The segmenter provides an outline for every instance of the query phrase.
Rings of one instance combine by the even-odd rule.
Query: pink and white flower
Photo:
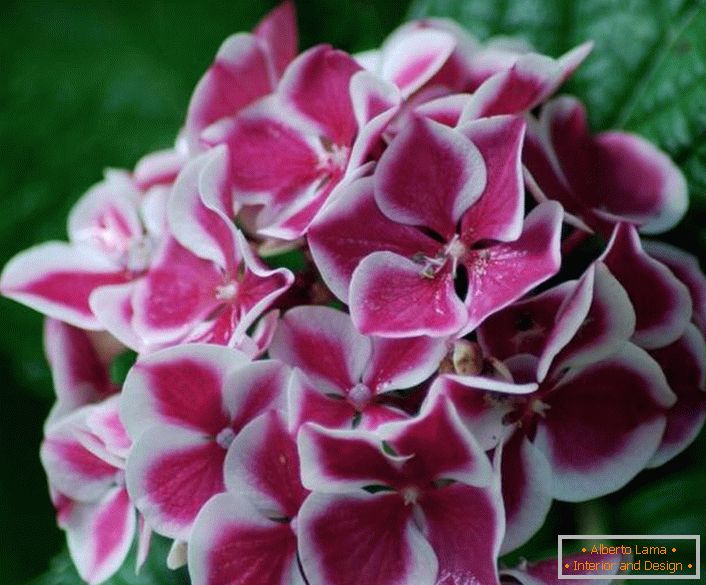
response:
[[[396,137],[381,158],[373,178],[363,178],[348,186],[321,216],[308,234],[312,253],[326,283],[337,296],[350,304],[352,318],[360,332],[390,337],[462,335],[478,326],[485,318],[518,298],[559,270],[559,246],[561,207],[548,202],[535,208],[523,222],[524,209],[520,157],[524,127],[522,121],[508,116],[472,122],[456,130],[418,117]],[[460,298],[455,289],[463,276],[467,284]]]
[[[69,242],[50,242],[38,245],[17,255],[6,265],[0,278],[0,289],[4,295],[14,299],[48,316],[84,329],[99,330],[104,328],[91,309],[89,301],[93,292],[107,286],[126,283],[142,275],[149,265],[153,239],[143,226],[140,216],[141,193],[125,172],[109,171],[104,181],[91,188],[72,209],[68,222]]]
[[[136,513],[126,489],[124,473],[125,461],[131,442],[123,427],[118,414],[118,397],[113,397],[102,403],[83,407],[48,427],[41,451],[42,462],[48,475],[52,498],[56,506],[59,526],[66,531],[69,551],[82,579],[91,584],[101,583],[114,574],[124,562],[136,534]]]
[[[195,518],[205,503],[213,496],[224,491],[223,467],[227,452],[233,440],[249,421],[270,410],[284,408],[289,371],[283,364],[273,361],[250,362],[242,352],[222,346],[201,344],[188,344],[157,352],[140,359],[128,375],[121,397],[121,413],[127,429],[134,442],[127,464],[127,486],[135,505],[158,533],[187,542]]]
[[[686,181],[682,173],[666,154],[641,137],[621,131],[610,131],[591,136],[586,111],[578,100],[570,97],[561,97],[544,106],[538,121],[529,125],[523,160],[531,176],[530,187],[537,200],[553,199],[562,203],[574,225],[582,229],[609,233],[616,223],[627,222],[640,228],[642,232],[652,234],[667,231],[679,222],[686,212],[688,202]]]
[[[496,560],[503,532],[503,512],[498,483],[488,459],[461,422],[450,401],[441,397],[427,405],[417,419],[381,425],[376,432],[329,430],[311,423],[303,426],[298,439],[304,486],[313,491],[301,508],[298,522],[299,552],[306,577],[311,585],[345,585],[363,582],[373,585],[449,585],[456,582],[498,583]]]
[[[225,480],[226,492],[215,496],[206,504],[197,517],[188,547],[190,575],[193,585],[289,585],[304,584],[297,561],[297,516],[302,503],[308,495],[299,478],[299,458],[295,440],[287,429],[287,422],[282,412],[271,411],[258,417],[246,425],[234,440],[225,461]]]
[[[185,130],[191,151],[198,152],[202,147],[201,134],[215,131],[211,126],[225,123],[258,98],[272,93],[284,71],[297,54],[298,36],[294,3],[290,1],[285,1],[265,16],[252,33],[238,33],[227,38],[218,50],[214,62],[198,83],[190,101],[185,124]]]
[[[539,383],[535,391],[510,396],[505,388],[492,392],[472,378],[464,381],[454,377],[441,377],[430,392],[449,396],[472,429],[476,420],[488,429],[487,420],[500,422],[494,433],[505,445],[501,471],[504,477],[503,492],[507,508],[508,536],[504,547],[506,551],[520,545],[536,531],[543,521],[552,498],[568,501],[581,501],[618,490],[648,464],[659,447],[665,429],[667,412],[677,401],[658,363],[643,350],[628,341],[634,332],[635,317],[627,294],[606,268],[600,264],[592,267],[579,281],[562,285],[535,298],[523,301],[490,318],[481,328],[479,337],[486,352],[500,355],[523,381]]]
[[[270,356],[298,369],[293,377],[289,397],[291,426],[298,429],[304,422],[315,422],[331,428],[351,428],[355,425],[370,430],[385,422],[407,418],[407,414],[385,400],[387,392],[414,388],[435,373],[447,351],[445,340],[426,337],[418,337],[399,340],[365,336],[357,332],[347,314],[327,307],[297,307],[287,312],[279,325],[269,351]]]

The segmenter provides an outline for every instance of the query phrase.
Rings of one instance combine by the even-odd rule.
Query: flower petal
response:
[[[314,385],[301,371],[295,370],[292,375],[288,392],[289,414],[289,422],[291,429],[297,431],[304,423],[313,422],[327,428],[338,429],[351,429],[356,412],[353,406],[340,395],[327,395],[321,391],[319,387]]]
[[[661,366],[671,389],[677,396],[677,402],[667,413],[667,425],[658,450],[649,466],[654,467],[661,465],[685,449],[698,435],[706,419],[706,390],[703,385],[706,374],[706,365],[704,361],[704,339],[696,327],[689,325],[683,336],[671,345],[651,351],[651,355]]]
[[[427,29],[408,30],[408,29],[396,34],[391,35],[382,47],[382,68],[380,73],[383,78],[393,82],[399,88],[404,98],[408,97],[420,88],[435,75],[452,54],[456,44],[453,36],[441,30]]]
[[[454,585],[458,583],[481,583],[490,585],[499,584],[496,565],[498,553],[504,530],[504,516],[498,487],[482,489],[457,483],[446,487],[426,492],[420,504],[423,515],[423,531],[438,559],[438,570],[435,583],[439,585]]]
[[[506,554],[527,542],[543,525],[552,503],[552,471],[544,455],[520,433],[514,433],[502,449],[501,463],[502,491],[507,526],[500,554]]]
[[[336,198],[323,210],[309,230],[308,240],[314,260],[326,284],[339,299],[348,303],[349,286],[354,270],[365,257],[374,252],[386,250],[408,257],[420,252],[433,258],[439,246],[437,242],[414,227],[403,225],[392,221],[383,215],[375,202],[372,177],[365,177],[341,187]]]
[[[619,224],[615,229],[607,248],[601,258],[626,291],[634,307],[637,319],[633,341],[643,347],[650,349],[666,345],[678,339],[683,333],[691,317],[692,311],[692,303],[689,291],[666,266],[648,256],[642,248],[636,229],[628,224]]]
[[[335,493],[343,493],[373,485],[396,486],[399,482],[401,475],[395,464],[395,458],[385,453],[379,436],[371,432],[359,430],[336,430],[328,429],[312,423],[307,423],[300,429],[297,440],[301,465],[301,476],[303,484],[308,490]]]
[[[51,371],[54,388],[57,395],[57,404],[52,412],[51,418],[55,420],[87,404],[97,401],[119,391],[111,382],[108,370],[108,362],[113,356],[113,352],[107,355],[101,355],[90,334],[83,330],[53,319],[46,319],[44,330],[44,347]]]
[[[616,491],[643,469],[658,448],[665,426],[665,412],[677,400],[658,365],[645,351],[627,342],[617,354],[598,363],[570,371],[544,400],[549,405],[538,425],[535,444],[547,457],[554,473],[554,498],[566,501],[582,501]]]
[[[556,315],[555,324],[548,337],[537,367],[537,377],[541,382],[547,374],[553,361],[565,367],[597,362],[615,352],[625,341],[629,340],[635,330],[636,316],[626,291],[602,263],[598,262],[592,265],[578,282],[573,293],[566,298]]]
[[[121,414],[126,428],[133,439],[137,439],[145,430],[154,425],[174,425],[197,432],[215,435],[231,423],[227,402],[223,395],[229,374],[247,362],[246,356],[239,351],[219,346],[203,344],[189,344],[163,350],[140,358],[126,378],[122,395]]]
[[[522,235],[514,242],[494,245],[484,249],[469,251],[464,262],[467,270],[469,283],[466,301],[470,319],[463,331],[471,331],[492,313],[508,305],[559,271],[561,261],[560,248],[561,222],[563,213],[560,205],[555,202],[545,202],[536,207],[526,218]]]
[[[258,417],[246,425],[236,437],[228,451],[225,462],[225,479],[227,489],[232,493],[244,497],[264,515],[270,518],[294,518],[298,513],[300,507],[309,492],[301,485],[299,460],[296,441],[287,428],[287,421],[281,412],[271,411]]]
[[[307,579],[311,585],[385,585],[434,584],[437,571],[437,557],[412,521],[411,509],[398,494],[369,494],[362,492],[343,496],[314,493],[305,502],[298,521],[299,553]]]
[[[326,307],[302,306],[289,310],[281,321],[270,349],[270,355],[294,367],[300,368],[321,389],[341,395],[357,383],[371,358],[371,341],[356,331],[348,315],[342,312]]]
[[[280,77],[290,62],[295,58],[298,48],[298,36],[295,6],[293,1],[285,0],[267,14],[260,22],[254,30],[255,36],[264,43],[268,50],[276,78]]]
[[[389,218],[399,223],[430,228],[447,240],[454,235],[457,222],[470,206],[480,197],[486,184],[486,171],[482,155],[471,141],[466,138],[459,132],[425,118],[415,117],[402,129],[382,155],[375,173],[375,199],[381,211]]]
[[[351,317],[358,330],[364,333],[390,337],[411,337],[421,335],[440,337],[455,333],[467,323],[467,311],[456,294],[451,273],[446,269],[431,278],[423,277],[421,265],[391,252],[376,252],[365,258],[355,271],[351,282],[350,297]]]
[[[187,541],[196,516],[206,502],[213,496],[224,491],[223,465],[226,452],[212,437],[175,427],[150,427],[135,443],[128,459],[126,474],[128,492],[135,505],[155,531],[171,538]]]
[[[474,437],[463,424],[451,400],[444,395],[430,395],[424,403],[418,417],[406,421],[389,423],[378,428],[377,432],[393,450],[398,458],[403,458],[399,470],[407,478],[424,485],[434,480],[449,479],[476,486],[489,485],[491,478],[491,464]]]
[[[500,116],[496,117],[473,121],[463,125],[459,130],[477,146],[486,165],[487,183],[481,196],[462,217],[461,234],[467,234],[464,239],[476,242],[486,239],[504,241],[512,241],[521,236],[524,211],[524,190],[521,157],[525,128],[525,123],[521,118],[512,116]]]
[[[188,545],[188,563],[191,580],[194,585],[291,585],[298,570],[296,559],[296,537],[288,524],[275,522],[261,515],[246,500],[229,493],[216,496],[209,501],[198,516]]]
[[[447,344],[445,340],[422,336],[403,339],[372,338],[372,355],[367,361],[367,365],[362,381],[376,394],[388,391],[413,387],[421,383],[438,370],[440,364],[447,352]]]
[[[327,45],[318,45],[303,53],[292,62],[285,73],[278,88],[278,92],[284,101],[318,124],[327,139],[335,144],[343,146],[352,144],[358,128],[355,118],[349,90],[351,79],[361,68],[350,55],[342,51],[336,50]]]
[[[92,585],[101,583],[111,577],[122,565],[130,549],[135,534],[136,516],[125,489],[117,486],[106,494],[99,502],[92,504],[79,504],[73,508],[65,527],[70,555],[82,579]]]
[[[61,242],[48,242],[28,249],[15,256],[5,266],[0,277],[0,293],[46,315],[83,329],[98,330],[103,328],[91,311],[88,300],[92,292],[98,287],[125,282],[126,277],[121,268],[100,252],[84,244],[74,245]]]
[[[185,126],[188,138],[193,148],[199,144],[199,136],[204,129],[223,118],[234,116],[244,108],[258,98],[271,92],[273,88],[273,81],[267,53],[254,35],[245,33],[240,33],[231,36],[225,40],[217,52],[214,62],[196,86],[189,105]]]

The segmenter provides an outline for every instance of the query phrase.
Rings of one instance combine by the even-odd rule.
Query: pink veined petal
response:
[[[101,583],[111,577],[123,564],[131,546],[135,532],[136,524],[135,512],[124,487],[115,487],[98,502],[89,504],[80,504],[74,507],[66,523],[67,541],[70,554],[82,579],[92,585]]]
[[[56,420],[80,407],[106,397],[118,391],[111,381],[109,376],[107,360],[100,355],[88,332],[54,319],[46,319],[44,329],[44,348],[51,369],[53,385],[57,395],[57,405],[52,412],[52,419]]]
[[[28,249],[13,257],[4,268],[0,277],[0,291],[5,296],[22,303],[46,315],[83,329],[98,330],[103,328],[91,311],[88,301],[90,295],[97,287],[125,282],[127,278],[122,268],[96,249],[84,244],[73,245],[61,242],[48,242]]]
[[[491,76],[477,89],[462,116],[462,121],[502,114],[520,114],[530,110],[544,101],[570,76],[592,49],[592,43],[588,42],[577,47],[557,60],[535,53],[520,55],[512,66]]]
[[[364,259],[353,274],[350,287],[350,308],[353,321],[358,330],[364,333],[388,337],[412,337],[422,335],[441,337],[450,335],[465,327],[468,320],[468,312],[455,292],[453,275],[446,268],[431,278],[423,276],[420,264],[391,252],[375,252]]]
[[[175,427],[151,427],[141,435],[134,445],[127,462],[126,474],[127,486],[130,497],[136,507],[156,532],[171,538],[187,541],[196,516],[203,506],[212,496],[225,491],[223,468],[226,450],[212,437]]]
[[[427,400],[438,394],[446,396],[452,403],[464,425],[470,430],[484,452],[496,447],[503,436],[503,418],[512,411],[512,404],[506,398],[505,394],[527,394],[535,391],[539,385],[535,383],[520,384],[479,376],[442,375],[437,378],[430,389]]]
[[[299,552],[307,579],[311,585],[407,585],[411,583],[429,585],[435,582],[437,559],[432,549],[413,522],[411,509],[398,494],[369,494],[361,492],[343,495],[314,493],[305,501],[298,520]]]
[[[505,535],[500,553],[505,554],[519,547],[529,540],[543,525],[552,503],[552,471],[544,455],[521,433],[514,433],[502,447],[501,466],[502,490],[506,521]]]
[[[244,499],[234,494],[227,493],[216,496],[209,501],[198,516],[188,546],[188,563],[191,580],[194,585],[288,585],[299,582],[296,577],[298,570],[296,559],[296,536],[288,524],[273,521],[262,515]]]
[[[167,186],[171,185],[181,169],[188,159],[188,154],[185,142],[180,136],[174,148],[156,151],[141,158],[137,163],[133,171],[132,178],[138,188],[143,191],[147,191],[156,186]]]
[[[439,244],[416,228],[395,223],[383,215],[375,202],[372,177],[366,177],[354,181],[339,190],[338,195],[318,217],[308,232],[308,241],[315,262],[326,284],[339,299],[348,302],[350,280],[355,269],[364,258],[374,252],[386,250],[408,257],[420,252],[430,257],[436,254]]]
[[[666,155],[648,142],[636,136],[622,132],[608,132],[591,137],[585,108],[577,99],[564,97],[550,102],[542,113],[539,132],[545,155],[552,159],[555,171],[562,175],[573,193],[576,203],[568,208],[585,216],[589,223],[607,233],[612,225],[621,221],[637,224],[647,233],[656,233],[667,230],[680,220],[687,208],[686,182],[680,171]],[[539,173],[536,177],[541,187],[550,193],[554,190],[551,184],[544,185],[542,181],[548,177],[541,170],[541,164],[536,151],[528,161],[531,172],[534,165],[539,164]]]
[[[439,585],[452,585],[463,583],[499,584],[496,565],[497,556],[504,531],[504,518],[502,502],[498,487],[478,488],[457,483],[441,488],[427,491],[419,504],[423,515],[423,532],[438,559],[438,570],[435,583]]]
[[[263,315],[258,321],[251,335],[248,336],[248,340],[241,345],[235,345],[236,349],[240,350],[253,359],[260,357],[268,351],[278,327],[279,323],[280,313],[279,309],[272,309]]]
[[[628,224],[618,224],[601,259],[626,290],[635,310],[637,320],[633,341],[643,347],[650,349],[666,345],[678,339],[683,333],[691,318],[692,310],[691,296],[685,285],[663,264],[647,255],[643,250],[636,229]]]
[[[319,156],[310,141],[318,136],[316,127],[300,119],[275,97],[261,100],[242,112],[227,130],[221,140],[227,143],[231,157],[233,173],[232,177],[237,202],[249,203],[290,202],[320,177]]]
[[[658,448],[665,426],[665,411],[675,403],[676,397],[670,389],[660,367],[645,351],[627,342],[622,349],[611,357],[595,364],[575,369],[563,377],[544,400],[549,407],[539,421],[534,443],[546,456],[552,468],[554,479],[554,498],[566,501],[582,501],[616,491],[643,469]]]
[[[447,240],[455,234],[457,222],[468,209],[481,195],[486,185],[486,170],[482,155],[473,143],[459,132],[427,119],[415,117],[402,129],[382,155],[374,176],[375,199],[381,211],[389,218],[399,223],[430,228]]]
[[[378,394],[386,391],[409,388],[421,383],[438,370],[440,364],[447,352],[447,340],[428,337],[414,337],[405,339],[372,338],[372,355],[369,359],[362,380],[374,393]]]
[[[434,480],[453,480],[476,486],[484,486],[490,483],[492,472],[489,460],[474,437],[462,422],[451,400],[444,395],[429,395],[424,403],[418,417],[407,421],[390,423],[378,428],[377,433],[393,450],[402,461],[398,471],[406,478],[423,485]]]
[[[677,396],[677,402],[667,413],[667,425],[659,448],[648,466],[655,467],[668,461],[689,446],[698,435],[706,419],[706,391],[704,384],[706,373],[706,365],[704,361],[704,338],[695,326],[689,324],[683,336],[671,345],[651,351],[651,355],[660,365],[672,390]]]
[[[286,408],[287,390],[289,382],[290,370],[285,364],[276,360],[261,360],[246,365],[231,372],[224,388],[224,402],[230,415],[230,426],[236,434],[249,422],[265,412],[272,410],[282,410]]]
[[[269,12],[260,22],[253,31],[255,36],[263,43],[267,50],[274,72],[275,79],[280,78],[288,65],[296,56],[298,48],[298,36],[295,6],[293,0],[286,0]]]
[[[352,404],[346,400],[342,394],[328,395],[321,391],[320,385],[313,384],[300,370],[294,370],[288,391],[289,423],[291,429],[296,432],[304,423],[313,422],[327,428],[338,429],[351,429],[356,412]]]
[[[595,137],[597,166],[600,172],[601,204],[595,212],[599,215],[605,214],[610,219],[633,221],[639,224],[641,232],[649,234],[662,233],[672,228],[683,218],[688,206],[688,193],[685,177],[672,160],[663,152],[641,137],[623,132],[613,131],[600,134]]]
[[[680,281],[686,285],[690,292],[693,306],[693,312],[692,319],[700,330],[702,334],[706,335],[706,277],[701,269],[696,257],[678,248],[662,242],[650,241],[644,243],[644,248],[650,256],[666,265]]]
[[[94,502],[100,498],[119,481],[120,471],[113,462],[105,459],[88,449],[80,439],[79,433],[87,431],[85,424],[92,407],[85,407],[49,426],[41,447],[40,456],[51,485],[66,497],[82,502]]]
[[[384,394],[379,402],[372,402],[365,406],[360,414],[361,418],[358,428],[362,430],[376,431],[381,426],[385,424],[407,420],[410,418],[410,414],[392,404],[388,404],[384,402],[385,397]]]
[[[327,45],[318,45],[303,53],[292,62],[285,72],[278,88],[278,93],[285,102],[292,105],[295,109],[317,123],[326,138],[335,144],[342,146],[352,144],[358,129],[354,114],[349,90],[351,79],[361,68],[350,55],[342,51],[336,50]]]
[[[230,424],[228,405],[224,396],[224,388],[230,373],[248,362],[247,356],[236,350],[215,345],[199,344],[188,344],[167,349],[142,357],[129,372],[124,384],[121,407],[122,419],[131,437],[136,440],[145,430],[154,425],[168,424],[203,433],[214,435]]]
[[[301,469],[302,484],[309,490],[334,493],[344,493],[371,485],[398,486],[401,479],[397,458],[384,452],[382,443],[379,436],[372,432],[360,430],[338,430],[328,429],[313,423],[308,423],[300,428],[297,440]]]
[[[399,108],[401,101],[400,93],[395,86],[367,71],[359,71],[352,76],[350,83],[350,92],[353,110],[359,129],[384,112]]]
[[[525,131],[525,123],[520,117],[499,116],[497,117],[473,121],[462,126],[459,130],[474,143],[482,155],[486,168],[487,180],[484,191],[478,200],[467,210],[462,219],[461,230],[465,240],[477,242],[485,239],[509,242],[517,239],[522,234],[522,223],[524,212],[524,190],[521,157],[522,148]]]
[[[576,281],[568,281],[541,293],[516,302],[488,317],[477,329],[478,340],[485,354],[503,360],[519,354],[529,354],[539,357],[543,351],[546,340],[555,323],[555,318],[562,304],[575,290]]]
[[[227,202],[231,198],[228,178],[229,170],[228,152],[225,146],[219,146],[191,160],[180,173],[173,187],[167,206],[170,231],[180,244],[198,257],[211,261],[228,272],[233,272],[239,261],[234,249],[234,240],[233,229],[226,217],[213,210],[213,206],[225,215],[228,211],[232,212],[232,202]]]
[[[195,327],[210,316],[223,302],[218,298],[218,287],[224,285],[222,271],[211,262],[199,258],[183,247],[175,240],[166,238],[149,273],[137,283],[133,299],[133,324],[137,334],[145,344],[173,343],[186,335]]]
[[[135,292],[136,282],[132,281],[127,283],[100,287],[92,292],[89,298],[90,307],[97,319],[108,332],[127,347],[139,353],[145,351],[145,345],[135,331],[133,325],[133,319],[134,313],[132,300]]]
[[[554,327],[548,337],[538,365],[537,377],[541,382],[547,374],[553,362],[564,367],[595,363],[614,353],[634,333],[636,319],[634,310],[625,290],[609,271],[603,263],[597,262],[591,266],[577,284],[574,292],[564,302],[557,313]]]
[[[470,94],[453,94],[432,99],[423,103],[415,108],[414,111],[417,115],[425,117],[444,125],[451,127],[456,127],[463,111],[467,103],[470,98]]]
[[[73,207],[68,217],[68,231],[70,241],[75,244],[87,244],[117,260],[127,251],[133,239],[141,237],[143,232],[142,226],[138,213],[138,203],[140,195],[135,185],[126,173],[117,171],[108,171],[104,180],[91,188]]]
[[[450,56],[454,49],[456,44],[453,36],[444,31],[431,29],[417,29],[401,34],[392,35],[382,47],[382,65],[381,74],[383,78],[391,81],[399,87],[404,98],[408,97],[420,88],[437,73]]]
[[[357,384],[371,358],[372,349],[370,340],[356,331],[348,315],[333,308],[308,306],[290,309],[281,321],[270,349],[270,355],[294,367],[300,368],[321,390],[341,394]]]
[[[309,492],[301,485],[299,459],[296,442],[292,433],[288,432],[286,420],[282,412],[270,411],[258,417],[246,425],[236,437],[228,451],[225,462],[225,477],[226,487],[230,492],[244,497],[264,515],[270,518],[291,519],[297,515],[300,507]]]
[[[263,48],[255,36],[247,33],[238,33],[226,39],[219,49],[214,62],[199,82],[190,101],[185,125],[187,136],[192,147],[198,147],[200,134],[206,128],[223,118],[234,116],[258,98],[271,92],[273,88],[273,81],[267,52]]]
[[[551,108],[551,103],[543,109],[543,114],[539,122],[531,116],[527,116],[527,131],[523,148],[522,159],[525,169],[525,180],[529,191],[538,203],[548,200],[554,200],[560,202],[564,208],[567,215],[565,219],[566,223],[589,233],[593,231],[583,220],[587,220],[593,223],[591,213],[588,207],[588,202],[583,202],[580,198],[572,189],[563,173],[546,126],[546,116],[544,112]],[[573,129],[577,136],[572,132],[571,151],[571,156],[578,157],[572,148],[579,148],[583,143],[583,135],[581,131]]]
[[[526,218],[521,236],[515,242],[498,244],[484,249],[469,251],[464,260],[469,282],[466,303],[470,319],[462,331],[467,332],[472,330],[491,314],[503,308],[519,298],[536,286],[558,272],[561,263],[560,246],[561,224],[563,213],[560,205],[555,202],[545,202],[536,207]]]
[[[94,405],[86,417],[85,426],[87,430],[100,444],[100,449],[107,454],[106,461],[115,460],[119,468],[123,467],[132,443],[131,439],[127,433],[120,417],[119,407],[120,401],[120,396],[113,396],[98,404]]]

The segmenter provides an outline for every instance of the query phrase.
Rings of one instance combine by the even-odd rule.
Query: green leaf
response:
[[[706,474],[702,465],[696,469],[676,474],[663,480],[644,487],[628,497],[614,510],[614,523],[632,534],[700,534],[706,525]]]
[[[166,559],[170,545],[170,541],[161,537],[153,536],[149,557],[137,576],[135,572],[135,554],[133,550],[119,571],[103,585],[188,585],[189,581],[186,569],[180,569],[174,572],[166,567]],[[83,582],[80,578],[66,550],[52,560],[50,568],[46,573],[31,581],[26,585],[79,585]]]

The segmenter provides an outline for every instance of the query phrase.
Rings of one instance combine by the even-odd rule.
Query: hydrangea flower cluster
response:
[[[376,50],[353,56],[323,44],[298,54],[293,4],[284,2],[253,30],[227,38],[195,90],[175,148],[145,156],[132,172],[112,170],[78,201],[68,219],[69,242],[47,242],[19,254],[3,269],[1,293],[46,314],[45,344],[57,395],[40,450],[60,524],[81,577],[94,585],[114,574],[137,539],[138,566],[147,556],[152,531],[174,540],[169,566],[187,565],[193,585],[348,585],[555,584],[556,560],[499,569],[497,557],[525,543],[542,526],[552,500],[583,501],[618,490],[643,469],[669,461],[693,440],[705,420],[706,280],[693,256],[663,243],[641,239],[673,227],[687,210],[684,176],[663,152],[638,136],[618,131],[591,135],[584,106],[573,97],[552,97],[592,50],[590,42],[554,59],[513,40],[479,42],[451,21],[429,20],[405,23]],[[121,389],[109,376],[111,361],[128,348],[139,354]],[[296,274],[276,261],[279,253],[295,250],[305,260]],[[583,240],[601,245],[587,258]]]

